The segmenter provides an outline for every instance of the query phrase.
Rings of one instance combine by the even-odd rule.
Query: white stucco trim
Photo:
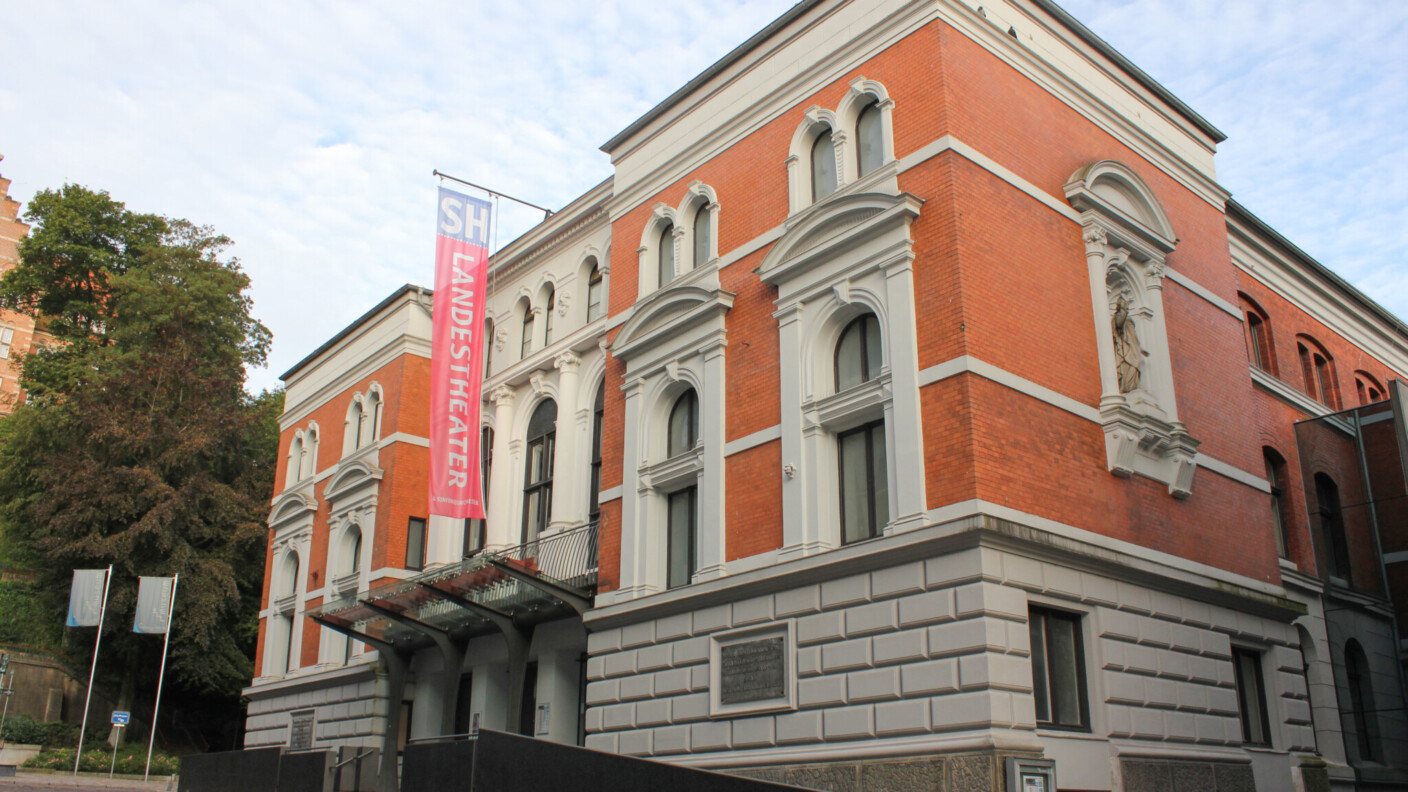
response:
[[[598,503],[602,504],[622,498],[622,485],[618,485],[613,487],[607,488],[600,491],[598,497]]]
[[[1063,395],[1013,373],[970,356],[964,355],[921,370],[919,374],[920,388],[963,373],[973,373],[1096,424],[1100,422],[1099,411],[1095,408]],[[1263,492],[1270,493],[1270,484],[1264,479],[1199,451],[1197,458],[1198,464],[1206,467],[1210,471]]]
[[[724,456],[728,457],[781,438],[781,423],[728,442],[724,445]]]

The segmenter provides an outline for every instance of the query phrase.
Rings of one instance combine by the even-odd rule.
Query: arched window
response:
[[[281,585],[276,598],[281,599],[293,596],[296,592],[297,585],[300,568],[300,560],[298,554],[290,551],[284,558],[280,575]]]
[[[873,101],[860,111],[857,121],[856,140],[857,141],[858,175],[863,177],[877,170],[883,163],[883,128],[881,112],[878,102]]]
[[[880,374],[883,359],[878,321],[874,314],[867,314],[851,321],[842,332],[835,351],[835,379],[838,392],[871,380]]]
[[[1372,692],[1369,667],[1365,653],[1357,640],[1351,639],[1345,644],[1345,666],[1349,697],[1351,719],[1356,733],[1359,758],[1366,761],[1379,761],[1380,757],[1376,718],[1372,712],[1376,707]]]
[[[604,315],[604,284],[599,265],[593,261],[588,283],[587,314],[587,321],[591,322]]]
[[[698,268],[704,266],[710,258],[711,241],[710,237],[711,227],[711,213],[707,205],[701,205],[695,214],[693,225],[693,255],[692,268]]]
[[[556,299],[555,290],[551,287],[549,287],[546,303],[545,316],[545,338],[544,347],[548,346],[553,342],[554,334],[554,315],[556,308]]]
[[[1330,574],[1347,582],[1352,581],[1348,547],[1343,519],[1339,491],[1335,482],[1325,473],[1317,473],[1314,479],[1316,488],[1317,506],[1325,548],[1327,554],[1326,565]]]
[[[812,181],[812,201],[816,202],[836,191],[838,184],[835,148],[831,129],[827,130],[817,136],[812,146],[811,155]]]
[[[343,456],[349,455],[361,447],[363,437],[362,426],[364,420],[362,399],[358,396],[353,398],[349,405],[345,426]]]
[[[1356,387],[1360,404],[1367,405],[1382,401],[1386,398],[1386,391],[1372,375],[1362,371],[1355,372]]]
[[[534,313],[531,305],[525,302],[524,307],[522,325],[521,350],[521,359],[525,359],[531,354],[532,350],[534,327]]]
[[[275,665],[271,670],[274,675],[284,675],[298,667],[299,649],[295,641],[295,617],[297,609],[297,603],[278,603],[281,610],[275,617],[274,628],[279,632],[273,648]],[[278,599],[282,600],[295,597],[300,569],[300,559],[297,553],[290,552],[283,558],[280,591]]]
[[[380,390],[370,389],[366,395],[363,407],[363,416],[359,433],[358,448],[370,446],[377,440],[377,430],[382,410],[382,402]]]
[[[554,401],[546,399],[536,407],[529,422],[526,439],[523,531],[522,540],[525,544],[535,540],[548,525],[551,519],[552,481],[557,407]]]
[[[290,444],[286,473],[286,486],[291,486],[301,480],[301,470],[303,463],[304,446],[302,437],[296,433]]]
[[[674,235],[674,224],[666,224],[661,230],[658,241],[658,283],[662,288],[675,278]]]
[[[1274,449],[1264,447],[1263,452],[1266,476],[1270,488],[1272,524],[1277,542],[1280,557],[1289,559],[1288,532],[1289,521],[1287,511],[1288,502],[1286,489],[1287,483],[1286,462]]]
[[[1239,294],[1246,323],[1249,358],[1252,365],[1271,374],[1277,373],[1270,321],[1269,317],[1257,304],[1244,294]]]
[[[600,518],[600,491],[602,460],[602,444],[604,413],[604,403],[605,383],[603,382],[596,395],[594,403],[592,437],[589,512],[589,520],[596,523]]]
[[[1332,358],[1319,344],[1312,339],[1302,336],[1298,344],[1298,350],[1307,394],[1333,410],[1340,409],[1337,386]]]
[[[698,406],[696,392],[691,389],[679,396],[671,409],[668,424],[667,456],[671,457],[693,450],[698,438]]]

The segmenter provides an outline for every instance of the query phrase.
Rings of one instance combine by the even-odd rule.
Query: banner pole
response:
[[[111,563],[106,570],[102,604],[100,608],[100,615],[95,642],[95,647],[85,701],[84,712],[75,759],[73,774],[76,778],[78,773],[91,700],[91,695],[100,645],[103,625],[112,571]]]
[[[148,780],[156,730],[162,689],[164,678],[164,670],[166,662],[170,636],[174,619],[174,599],[180,574],[174,574],[172,581],[172,587],[170,600],[168,604],[167,617],[162,659],[160,667],[159,678],[149,737],[149,747],[144,774],[144,781]]]

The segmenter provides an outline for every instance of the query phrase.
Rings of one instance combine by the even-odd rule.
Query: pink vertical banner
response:
[[[429,513],[456,518],[483,518],[485,514],[481,481],[479,439],[485,341],[482,337],[485,321],[491,204],[441,187],[438,202],[435,287],[432,324]]]

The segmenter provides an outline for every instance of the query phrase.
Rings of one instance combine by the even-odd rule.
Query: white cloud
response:
[[[672,6],[669,14],[648,0],[609,0],[599,3],[409,3],[396,6],[325,2],[104,3],[29,4],[7,8],[7,25],[27,35],[13,37],[6,55],[10,78],[0,88],[0,151],[17,199],[69,180],[108,190],[134,209],[187,217],[229,234],[254,282],[255,311],[276,333],[269,369],[252,374],[254,387],[272,386],[282,372],[401,283],[431,281],[434,167],[553,208],[561,206],[611,174],[597,146],[788,8],[789,0],[741,0]],[[1408,290],[1396,273],[1408,249],[1408,134],[1400,123],[1408,114],[1408,5],[1382,3],[1154,0],[1120,3],[1068,0],[1069,10],[1231,136],[1218,157],[1222,182],[1250,209],[1398,313],[1408,315]],[[531,210],[506,211],[499,240],[510,240],[538,218]]]

